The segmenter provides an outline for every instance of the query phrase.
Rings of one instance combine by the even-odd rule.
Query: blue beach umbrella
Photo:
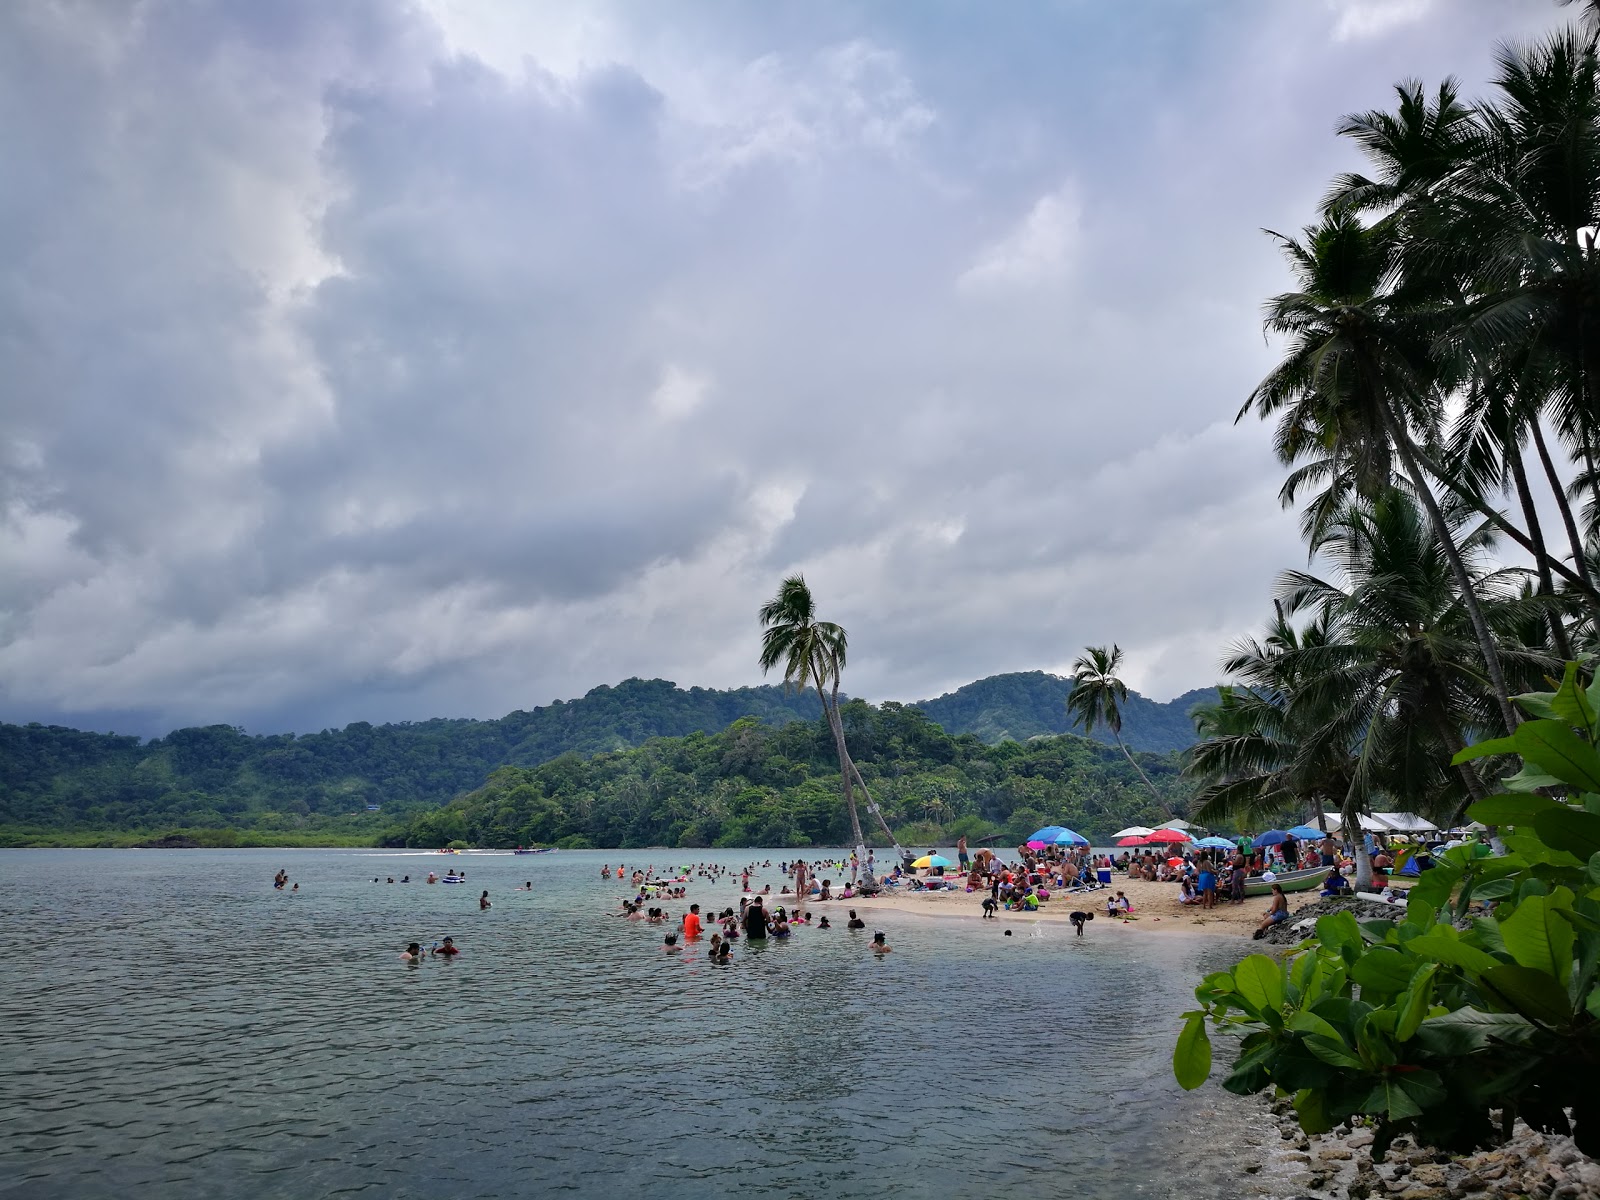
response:
[[[1070,829],[1062,828],[1052,841],[1057,845],[1080,845],[1085,846],[1089,845],[1088,839]]]
[[[1038,841],[1048,843],[1054,843],[1059,834],[1072,832],[1058,825],[1051,825],[1043,828],[1030,835],[1025,841]]]
[[[1199,840],[1193,844],[1198,847],[1222,849],[1236,849],[1235,843],[1226,838],[1211,836]]]
[[[1292,828],[1288,832],[1298,839],[1306,839],[1321,840],[1325,835],[1321,830],[1307,825],[1300,825]]]
[[[1263,848],[1281,844],[1289,838],[1290,834],[1286,831],[1273,829],[1263,832],[1253,839],[1252,844],[1253,848]]]

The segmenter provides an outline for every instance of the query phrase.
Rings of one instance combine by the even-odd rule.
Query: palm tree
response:
[[[1171,816],[1171,812],[1157,789],[1121,739],[1122,718],[1120,706],[1127,701],[1127,688],[1118,675],[1124,655],[1119,646],[1113,644],[1109,651],[1104,646],[1088,648],[1072,665],[1073,687],[1065,702],[1070,724],[1081,727],[1086,734],[1092,734],[1096,727],[1103,726],[1111,733],[1117,745],[1149,789],[1159,805]]]
[[[1448,555],[1413,495],[1396,488],[1371,501],[1353,500],[1330,524],[1318,552],[1332,572],[1326,579],[1295,570],[1281,575],[1278,619],[1263,642],[1243,642],[1226,666],[1244,686],[1194,714],[1203,740],[1190,750],[1185,773],[1206,783],[1197,798],[1197,816],[1260,816],[1313,801],[1338,807],[1344,829],[1354,832],[1379,795],[1398,806],[1452,820],[1468,801],[1488,794],[1482,775],[1448,766],[1455,751],[1497,725],[1498,713]],[[1475,566],[1488,540],[1482,528],[1456,536],[1506,662],[1519,686],[1531,687],[1554,662],[1523,639],[1531,632],[1537,640],[1548,598],[1519,586],[1522,571],[1483,573]],[[1371,878],[1370,864],[1357,838],[1357,883],[1364,887]],[[1291,618],[1309,612],[1310,622],[1297,629]]]
[[[1344,750],[1326,746],[1314,757],[1303,752],[1321,718],[1303,705],[1290,707],[1299,689],[1298,666],[1305,650],[1327,644],[1327,625],[1320,617],[1299,629],[1287,619],[1279,603],[1275,619],[1264,640],[1247,639],[1237,644],[1223,667],[1228,677],[1240,680],[1242,687],[1223,686],[1217,703],[1197,706],[1191,713],[1199,740],[1187,751],[1184,774],[1203,784],[1191,805],[1191,817],[1202,824],[1254,824],[1275,819],[1282,811],[1310,807],[1319,826],[1329,806],[1338,806],[1348,791],[1352,758]]]
[[[839,680],[847,653],[848,638],[845,629],[833,622],[817,621],[813,597],[801,574],[785,577],[775,598],[760,609],[759,618],[764,630],[760,660],[764,675],[782,663],[784,687],[802,691],[808,686],[815,686],[834,740],[841,771],[841,784],[855,845],[865,846],[853,791],[851,765],[836,705]],[[829,684],[833,685],[834,706],[829,707]]]
[[[1276,235],[1299,278],[1300,290],[1275,296],[1267,305],[1267,331],[1290,338],[1287,354],[1252,393],[1236,419],[1253,410],[1262,418],[1277,417],[1276,447],[1281,460],[1290,465],[1310,451],[1318,450],[1339,463],[1339,474],[1358,494],[1372,498],[1393,486],[1396,460],[1427,512],[1457,580],[1506,730],[1518,723],[1495,642],[1446,519],[1423,471],[1416,444],[1433,440],[1442,403],[1441,383],[1431,353],[1437,321],[1430,316],[1426,296],[1410,296],[1394,287],[1404,246],[1399,223],[1389,218],[1367,227],[1349,210],[1335,209],[1298,239]]]

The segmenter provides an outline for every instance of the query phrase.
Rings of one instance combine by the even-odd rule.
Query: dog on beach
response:
[[[1074,911],[1069,914],[1069,919],[1074,927],[1077,936],[1083,936],[1083,927],[1085,923],[1094,919],[1094,912]]]

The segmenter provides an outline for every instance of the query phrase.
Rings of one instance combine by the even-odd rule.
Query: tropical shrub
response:
[[[1516,697],[1516,703],[1533,718],[1518,725],[1511,736],[1468,747],[1456,760],[1516,754],[1524,768],[1504,781],[1507,792],[1473,804],[1468,815],[1489,825],[1507,826],[1504,856],[1481,857],[1471,844],[1446,851],[1409,892],[1403,921],[1360,921],[1348,911],[1318,919],[1315,937],[1281,961],[1258,953],[1202,980],[1175,1047],[1173,1071],[1183,1088],[1197,1088],[1211,1075],[1213,1035],[1238,1039],[1239,1051],[1222,1086],[1241,1095],[1273,1088],[1291,1095],[1301,1127],[1312,1134],[1361,1117],[1375,1125],[1374,1157],[1381,1157],[1396,1136],[1408,1132],[1421,1143],[1460,1153],[1494,1143],[1520,1117],[1537,1130],[1570,1133],[1585,1153],[1600,1151],[1600,1099],[1591,1074],[1600,1056],[1600,682],[1583,688],[1576,664],[1569,664],[1559,690]]]

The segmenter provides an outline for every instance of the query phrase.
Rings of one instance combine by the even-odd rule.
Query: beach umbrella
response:
[[[1047,848],[1048,843],[1041,841],[1031,839],[1024,844],[1030,849],[1035,850],[1041,850]]]
[[[1191,836],[1182,830],[1164,827],[1154,831],[1148,835],[1148,840],[1153,844],[1169,844],[1192,841]]]
[[[1235,843],[1228,839],[1216,836],[1209,836],[1194,842],[1197,847],[1220,849],[1236,849]]]
[[[1058,825],[1051,825],[1043,828],[1031,834],[1027,840],[1030,843],[1037,841],[1046,845],[1054,843],[1057,836],[1065,832],[1071,832]]]
[[[1153,829],[1135,825],[1118,831],[1111,835],[1114,838],[1145,836],[1155,832]]]
[[[1307,825],[1300,825],[1292,828],[1288,832],[1298,839],[1308,839],[1320,841],[1325,835],[1321,830]]]
[[[1273,829],[1266,831],[1256,836],[1251,843],[1254,848],[1263,848],[1281,844],[1287,840],[1290,835],[1286,831]]]
[[[1058,834],[1053,840],[1053,844],[1060,845],[1089,845],[1088,839],[1070,829],[1062,828]]]
[[[1114,844],[1120,847],[1151,845],[1151,843],[1145,835],[1132,835],[1118,839]]]
[[[914,861],[912,865],[917,868],[940,867],[949,867],[957,864],[942,856],[936,855],[928,855]]]

